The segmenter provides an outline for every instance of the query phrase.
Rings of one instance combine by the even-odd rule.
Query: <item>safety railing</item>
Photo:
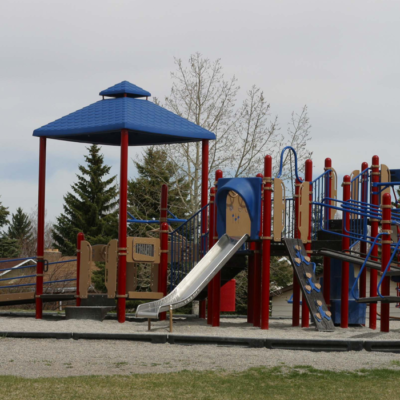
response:
[[[209,204],[198,211],[185,222],[169,234],[170,256],[170,290],[172,291],[193,268],[201,258],[208,250],[208,223],[206,223],[207,228],[207,232],[203,234],[202,231],[202,220],[204,215],[208,215]]]
[[[0,273],[2,271],[4,276],[6,272],[8,272],[30,268],[36,268],[36,261],[35,264],[23,265],[16,266],[3,269],[0,269]],[[17,276],[2,278],[0,278],[0,282],[5,281],[16,280],[32,278],[36,278],[36,273],[34,274]],[[29,283],[25,284],[20,284],[12,285],[0,286],[0,290],[21,287],[35,286],[37,283]],[[63,264],[77,261],[75,258],[70,260],[65,260],[48,263],[47,261],[45,267],[44,272],[48,272],[48,266],[50,265]],[[72,279],[67,279],[53,280],[42,283],[45,284],[52,284],[65,282],[72,281],[76,281],[76,278],[70,278]],[[1,260],[0,263],[16,261],[25,261],[30,260],[34,261],[37,257],[28,257],[30,258],[25,258],[5,260]]]

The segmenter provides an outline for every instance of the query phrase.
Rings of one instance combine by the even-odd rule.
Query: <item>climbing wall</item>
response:
[[[310,261],[302,242],[300,239],[283,239],[287,248],[293,268],[300,284],[304,297],[306,300],[312,318],[318,331],[334,331],[334,325],[330,313],[324,300],[321,285],[317,282],[315,274],[315,264]]]

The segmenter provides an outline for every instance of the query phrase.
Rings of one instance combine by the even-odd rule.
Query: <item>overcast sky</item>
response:
[[[400,1],[370,1],[366,0],[340,1],[204,0],[200,1],[72,0],[0,0],[0,199],[13,213],[19,205],[29,212],[37,203],[38,139],[32,137],[33,130],[98,100],[100,91],[125,79],[161,98],[168,95],[171,85],[170,71],[174,69],[173,57],[187,59],[191,53],[198,52],[211,59],[221,58],[227,76],[236,75],[242,89],[241,96],[254,84],[262,88],[274,114],[278,115],[284,129],[293,110],[298,111],[307,103],[312,127],[310,148],[314,153],[314,177],[322,172],[324,159],[330,156],[340,176],[359,168],[363,161],[370,162],[375,153],[391,168],[400,168],[399,150],[400,60],[399,46],[400,30]],[[52,221],[62,211],[63,195],[68,191],[86,151],[84,145],[50,140],[48,146],[46,209]],[[113,174],[119,174],[119,148],[103,147],[107,163],[113,166]],[[139,148],[130,148],[130,156],[134,156]],[[130,177],[135,173],[130,163]]]

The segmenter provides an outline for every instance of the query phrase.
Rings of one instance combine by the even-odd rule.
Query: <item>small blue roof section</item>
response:
[[[99,101],[35,130],[32,136],[49,138],[68,141],[106,145],[120,145],[121,129],[127,129],[129,133],[129,146],[135,146],[195,142],[203,140],[215,140],[216,136],[211,132],[155,104],[150,101],[128,97],[118,97]]]
[[[104,90],[99,93],[101,96],[114,97],[124,97],[126,94],[126,97],[138,98],[145,97],[150,97],[151,93],[127,81],[123,81],[109,88]]]

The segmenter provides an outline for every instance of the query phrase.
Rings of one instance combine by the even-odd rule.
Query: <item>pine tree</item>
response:
[[[20,248],[18,244],[18,241],[9,237],[4,233],[0,233],[0,258],[13,258],[18,257],[20,252]],[[0,228],[9,223],[8,219],[9,213],[8,208],[3,206],[0,201]]]
[[[138,177],[129,181],[128,192],[128,209],[136,218],[148,220],[153,219],[159,220],[160,214],[161,187],[165,183],[168,187],[168,209],[179,218],[185,218],[187,215],[187,202],[190,188],[189,183],[186,177],[178,177],[174,169],[174,165],[169,161],[165,150],[151,146],[145,149],[141,162],[133,161],[138,173]],[[142,224],[130,224],[129,229],[130,234],[136,236],[142,236],[146,230],[152,229],[157,226],[146,226]]]
[[[28,214],[24,213],[21,207],[18,207],[15,214],[12,214],[12,217],[10,225],[8,228],[8,235],[10,238],[18,240],[21,247],[24,243],[32,239],[32,226]]]
[[[1,202],[0,203],[0,227],[1,229],[4,225],[8,224],[8,219],[9,213],[8,208],[3,206]]]
[[[76,252],[76,237],[79,232],[83,232],[86,238],[92,245],[97,244],[106,244],[112,239],[117,237],[118,227],[118,221],[116,207],[118,203],[117,196],[116,176],[108,177],[111,167],[104,164],[104,157],[100,152],[101,148],[97,145],[93,145],[88,149],[89,155],[85,156],[86,166],[79,166],[80,175],[77,174],[78,181],[71,186],[72,192],[67,193],[64,197],[64,212],[58,217],[53,229],[53,239],[56,247],[65,255],[74,255]]]
[[[2,235],[0,238],[0,258],[8,258],[10,259],[18,257],[20,253],[20,247],[18,243],[18,240],[14,239],[11,238],[6,235]]]

